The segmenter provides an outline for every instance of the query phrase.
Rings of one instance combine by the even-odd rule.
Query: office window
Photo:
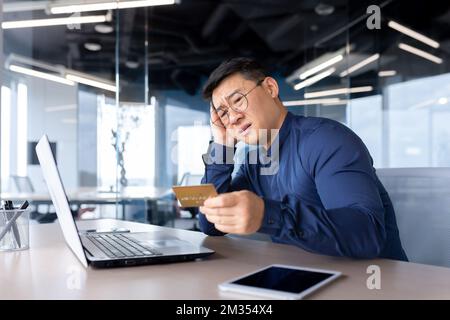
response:
[[[146,105],[138,103],[123,103],[121,106],[121,113],[119,116],[119,127],[122,131],[122,135],[126,135],[125,142],[124,161],[126,173],[125,177],[128,181],[128,185],[141,186],[153,185],[155,173],[155,105]],[[119,179],[121,178],[121,174],[119,170]]]
[[[117,161],[112,134],[113,131],[117,131],[117,108],[113,101],[106,100],[104,96],[98,96],[98,111],[97,126],[98,130],[97,152],[98,166],[97,170],[98,176],[98,187],[115,188],[116,184],[117,168]]]
[[[373,159],[375,168],[383,166],[382,159],[383,148],[382,137],[383,126],[382,103],[382,95],[374,95],[350,100],[348,104],[348,125],[363,141],[367,147]]]
[[[99,101],[98,122],[97,126],[98,130],[98,174],[99,178],[98,185],[106,189],[115,188],[116,182],[116,178],[121,186],[125,186],[125,178],[127,186],[140,185],[153,185],[155,173],[155,110],[154,105],[146,106],[142,104],[132,103],[122,103],[119,109],[113,104],[107,100],[103,96],[99,96]],[[113,135],[118,133],[119,145],[119,150],[115,150],[115,146],[116,142]],[[123,160],[123,170],[117,159],[120,159],[122,153]]]
[[[450,112],[448,108],[450,104],[450,73],[441,75],[413,80],[388,86],[385,93],[387,97],[387,106],[386,110],[388,120],[385,129],[389,136],[388,144],[384,145],[384,152],[388,152],[388,162],[385,166],[394,167],[409,167],[444,166],[449,164],[450,148],[448,123],[450,123]]]

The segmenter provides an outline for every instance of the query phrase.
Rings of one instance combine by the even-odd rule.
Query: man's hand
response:
[[[216,229],[225,233],[242,234],[251,234],[259,230],[262,224],[264,213],[264,201],[254,193],[246,190],[240,191],[221,194],[218,196],[205,200],[204,204],[199,210],[205,215],[208,221],[214,224]]]

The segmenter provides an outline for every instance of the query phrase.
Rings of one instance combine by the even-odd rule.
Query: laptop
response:
[[[89,265],[100,268],[138,265],[187,261],[205,257],[211,255],[214,251],[179,238],[168,236],[163,231],[145,232],[79,232],[71,212],[67,197],[49,142],[48,138],[45,134],[37,144],[36,151],[46,184],[48,188],[66,243],[79,260],[85,267]]]

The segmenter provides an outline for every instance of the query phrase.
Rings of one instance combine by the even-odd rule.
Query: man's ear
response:
[[[264,82],[267,89],[272,98],[277,98],[279,94],[279,89],[277,81],[274,78],[270,77],[266,77]]]

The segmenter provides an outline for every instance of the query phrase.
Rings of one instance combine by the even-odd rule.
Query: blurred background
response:
[[[201,89],[211,71],[225,59],[237,56],[255,57],[276,78],[281,88],[280,97],[289,110],[298,115],[328,117],[347,125],[363,139],[371,153],[376,168],[450,167],[450,5],[444,1],[265,0],[93,1],[72,0],[60,1],[20,1],[3,0],[0,31],[1,127],[1,198],[33,199],[35,221],[52,222],[55,218],[34,150],[36,143],[44,133],[48,134],[75,215],[81,219],[113,217],[195,230],[194,211],[179,209],[169,189],[173,184],[198,184],[204,170],[201,156],[206,150],[210,136],[208,103],[201,99]]]

